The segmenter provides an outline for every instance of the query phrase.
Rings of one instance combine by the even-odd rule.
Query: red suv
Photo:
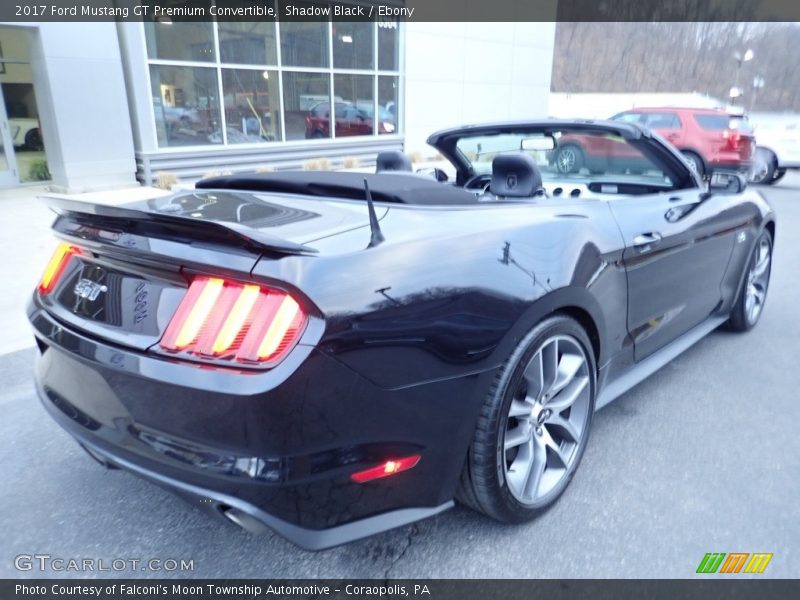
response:
[[[640,124],[658,133],[683,153],[701,175],[709,175],[718,170],[748,172],[750,171],[755,148],[755,138],[746,117],[732,114],[720,109],[686,108],[638,108],[615,115],[611,120]]]

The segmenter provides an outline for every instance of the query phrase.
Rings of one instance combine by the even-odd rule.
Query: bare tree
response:
[[[702,22],[561,22],[557,24],[552,83],[552,90],[558,92],[702,92],[723,99],[728,98],[731,87],[738,83],[743,92],[742,101],[746,107],[757,110],[800,111],[800,25],[785,23]],[[735,55],[749,49],[753,50],[754,60],[739,63]],[[764,88],[759,90],[754,104],[753,80],[757,77],[764,80]],[[687,11],[679,2],[672,2],[664,9],[667,16],[670,10]],[[744,11],[749,10],[743,0],[736,0]]]

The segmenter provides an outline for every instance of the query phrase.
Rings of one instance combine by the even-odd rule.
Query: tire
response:
[[[754,184],[770,184],[774,182],[776,167],[776,159],[773,153],[769,150],[758,148],[755,153],[751,175],[750,182]]]
[[[774,184],[781,180],[785,175],[787,171],[787,169],[783,168],[780,168],[776,169],[775,174],[773,178],[770,183],[770,184]]]
[[[503,522],[520,523],[533,519],[554,503],[567,487],[579,464],[589,439],[596,394],[596,374],[595,359],[587,333],[576,321],[566,316],[557,314],[542,321],[527,334],[508,359],[495,379],[484,402],[462,474],[456,498],[465,505]],[[550,365],[543,372],[540,365]]]
[[[773,241],[770,232],[765,229],[758,238],[754,246],[747,264],[747,270],[741,290],[731,312],[728,324],[728,328],[734,331],[741,332],[749,331],[756,325],[762,313],[768,290],[771,272]]]
[[[37,128],[28,131],[25,136],[25,148],[29,150],[39,151],[43,149],[43,142],[41,136],[40,130]]]
[[[578,173],[585,164],[585,156],[583,150],[575,144],[568,144],[558,149],[554,156],[554,162],[557,172],[563,174]]]
[[[703,160],[699,155],[694,152],[690,151],[682,151],[682,153],[689,163],[692,168],[702,177],[706,174]]]

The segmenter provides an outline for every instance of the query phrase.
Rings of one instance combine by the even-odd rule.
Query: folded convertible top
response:
[[[210,178],[199,181],[195,187],[199,189],[222,189],[295,194],[337,199],[365,200],[364,179],[367,179],[372,196],[375,201],[428,206],[476,204],[477,200],[475,195],[460,188],[438,182],[428,177],[415,174],[393,172],[372,174],[345,172],[306,171],[288,171],[284,172],[243,174]]]

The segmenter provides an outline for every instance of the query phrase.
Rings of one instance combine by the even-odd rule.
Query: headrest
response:
[[[376,173],[388,171],[403,171],[410,172],[413,170],[411,161],[404,153],[397,151],[386,151],[378,153],[376,161]]]
[[[532,197],[542,188],[542,179],[540,171],[532,158],[526,154],[518,154],[502,154],[495,157],[492,162],[492,177],[489,189],[493,195],[504,197]]]

